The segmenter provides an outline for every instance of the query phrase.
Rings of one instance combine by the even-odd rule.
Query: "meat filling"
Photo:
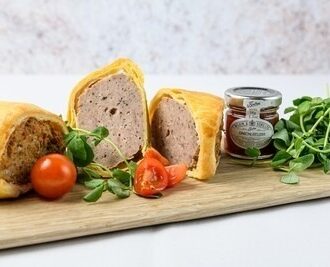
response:
[[[127,158],[133,158],[141,149],[143,145],[144,131],[144,122],[143,105],[140,93],[138,89],[132,80],[124,74],[118,74],[104,78],[93,84],[83,93],[79,96],[77,107],[77,123],[80,128],[88,130],[92,130],[99,126],[105,126],[110,132],[109,137],[120,149]],[[95,159],[96,161],[109,167],[114,167],[121,163],[122,159],[111,145],[103,142],[95,148]]]
[[[33,165],[38,158],[50,153],[60,153],[64,152],[63,132],[58,125],[50,121],[40,121],[34,118],[29,118],[21,123],[10,136],[1,161],[0,172],[1,176],[8,182],[19,184],[26,184],[29,180],[29,174]]]
[[[194,168],[197,161],[196,156],[198,157],[199,147],[199,139],[195,123],[186,105],[180,103],[168,97],[164,97],[159,103],[151,122],[152,132],[152,143],[155,148],[169,160],[171,164],[184,163],[190,168]]]

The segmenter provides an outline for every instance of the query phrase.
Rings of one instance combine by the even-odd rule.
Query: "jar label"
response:
[[[269,107],[273,105],[273,102],[268,100],[264,100],[244,99],[243,102],[243,106],[247,109],[256,109],[260,110],[260,109]]]
[[[253,147],[261,149],[267,146],[271,141],[272,137],[274,133],[273,127],[271,123],[265,120],[258,118],[243,118],[235,121],[231,124],[230,129],[230,136],[233,142],[238,146],[245,149],[249,147]]]
[[[246,99],[243,101],[243,105],[246,109],[246,117],[249,118],[260,118],[260,110],[269,106],[270,106],[270,102],[265,100],[254,100]]]

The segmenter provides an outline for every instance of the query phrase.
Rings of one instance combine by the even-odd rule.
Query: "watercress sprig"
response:
[[[330,128],[330,98],[323,99],[319,97],[314,97],[304,96],[293,101],[293,106],[286,108],[284,113],[292,115],[287,119],[281,119],[275,126],[275,132],[273,136],[273,143],[277,151],[272,160],[272,168],[284,171],[288,173],[281,178],[281,182],[289,184],[294,184],[299,183],[299,178],[298,174],[304,170],[313,166],[322,166],[326,174],[330,169],[330,146],[329,142]]]
[[[253,166],[256,162],[261,154],[261,153],[260,149],[259,149],[255,147],[250,147],[246,148],[244,152],[245,152],[246,155],[252,158],[251,166]]]
[[[125,198],[129,197],[132,190],[132,182],[137,164],[133,162],[129,162],[119,148],[108,137],[110,132],[104,127],[98,127],[92,131],[88,131],[83,129],[68,127],[68,132],[65,137],[66,150],[66,154],[74,163],[78,168],[79,173],[78,177],[78,181],[86,187],[91,190],[84,198],[85,201],[90,202],[95,202],[102,196],[103,192],[107,191],[115,195],[119,198]],[[94,161],[94,154],[93,149],[103,141],[111,145],[122,159],[126,165],[126,170],[122,170],[117,168],[111,170],[105,166]]]

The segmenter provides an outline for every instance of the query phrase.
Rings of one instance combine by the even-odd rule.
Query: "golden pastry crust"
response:
[[[138,66],[134,62],[129,59],[125,58],[121,58],[108,65],[89,74],[76,85],[73,90],[70,96],[69,101],[67,116],[67,121],[71,127],[77,127],[76,112],[77,114],[77,105],[80,95],[90,88],[89,86],[97,82],[103,78],[112,75],[123,73],[127,76],[131,78],[138,89],[140,94],[143,105],[144,121],[144,131],[145,133],[142,151],[144,151],[149,144],[149,135],[150,131],[149,124],[147,103],[146,96],[144,88],[144,76],[142,72]]]
[[[20,185],[13,184],[6,181],[2,179],[0,179],[0,199],[16,198],[32,189],[31,183]]]
[[[8,143],[9,138],[16,128],[24,121],[29,118],[34,118],[40,121],[49,121],[54,123],[63,129],[64,134],[67,130],[66,127],[62,119],[58,116],[34,105],[25,103],[4,102],[0,101],[0,164],[3,159],[3,155]],[[7,198],[15,198],[31,189],[31,184],[13,184],[6,181],[0,172],[0,199]]]
[[[199,144],[200,148],[198,156],[198,160],[195,168],[187,172],[187,175],[199,179],[207,179],[211,177],[215,174],[218,162],[216,155],[220,151],[215,151],[217,142],[217,135],[221,141],[222,122],[223,118],[224,102],[222,98],[206,93],[198,92],[194,92],[182,89],[160,89],[152,100],[149,107],[150,124],[159,103],[163,97],[169,97],[183,104],[186,104],[195,122],[197,132],[199,139]]]

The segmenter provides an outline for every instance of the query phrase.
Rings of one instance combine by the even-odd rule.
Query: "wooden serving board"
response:
[[[330,176],[324,175],[320,169],[304,172],[299,185],[286,185],[279,182],[281,174],[264,165],[252,167],[247,167],[231,159],[224,157],[220,163],[219,170],[215,177],[207,182],[201,182],[188,178],[181,184],[174,188],[166,190],[162,199],[144,199],[134,195],[127,199],[121,200],[116,199],[109,194],[105,194],[99,202],[87,205],[81,198],[86,193],[83,187],[77,185],[72,192],[59,201],[49,201],[43,200],[32,194],[20,199],[11,201],[0,201],[0,212],[1,216],[0,231],[0,249],[22,246],[89,235],[140,227],[195,219],[250,210],[330,196]]]

